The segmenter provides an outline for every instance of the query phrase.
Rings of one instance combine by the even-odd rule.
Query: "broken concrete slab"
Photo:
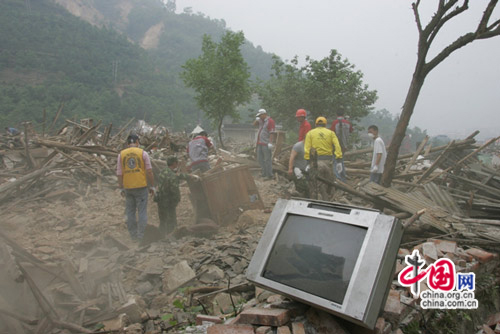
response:
[[[231,295],[227,293],[219,293],[214,299],[212,303],[213,307],[214,314],[217,315],[225,314],[230,313],[234,311],[233,307],[233,303],[231,300]]]
[[[116,310],[118,314],[124,313],[127,315],[130,320],[131,323],[138,323],[142,321],[142,314],[144,311],[139,305],[139,304],[135,297],[131,297],[125,304]]]
[[[178,263],[171,268],[165,271],[163,279],[163,291],[168,293],[185,283],[189,281],[197,275],[185,260]]]
[[[211,266],[208,266],[205,273],[199,277],[199,281],[203,283],[208,284],[219,281],[223,279],[225,275],[223,270],[222,270],[218,267],[214,265],[209,265]]]

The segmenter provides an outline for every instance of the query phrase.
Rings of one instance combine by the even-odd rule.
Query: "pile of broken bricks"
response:
[[[272,292],[256,288],[255,293],[255,298],[247,302],[243,307],[243,311],[235,317],[227,320],[220,316],[206,315],[197,314],[196,321],[197,326],[187,327],[183,333],[200,334],[269,334],[336,333],[345,334],[354,333],[402,334],[404,329],[413,321],[422,322],[422,316],[429,318],[433,310],[425,310],[419,307],[420,299],[413,299],[409,288],[400,286],[397,280],[397,275],[406,266],[403,258],[411,253],[409,249],[400,248],[393,282],[385,305],[373,331],[355,325],[322,311],[288,299]],[[478,248],[465,248],[458,247],[456,242],[436,239],[430,239],[425,242],[414,247],[419,250],[428,265],[434,262],[439,258],[448,258],[454,262],[457,272],[474,272],[477,277],[493,274],[497,281],[492,283],[498,286],[500,274],[499,269],[500,261],[497,254],[491,253]],[[491,315],[487,318],[488,314],[484,314],[484,325],[478,326],[479,333],[500,333],[500,313]],[[425,282],[420,282],[421,291],[429,289]]]

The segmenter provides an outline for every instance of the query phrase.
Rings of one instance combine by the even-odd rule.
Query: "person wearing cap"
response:
[[[299,135],[298,142],[306,140],[305,139],[305,137],[307,133],[311,130],[311,126],[309,122],[306,120],[307,114],[305,110],[303,109],[298,109],[296,113],[296,118],[300,125],[299,130]]]
[[[350,135],[353,131],[353,127],[351,122],[344,117],[344,111],[340,109],[337,112],[337,117],[332,123],[330,129],[335,132],[339,141],[342,151],[343,156],[347,150]],[[343,159],[335,162],[342,164],[342,172],[339,173],[336,169],[334,171],[337,178],[344,182],[346,181],[346,176]]]
[[[187,149],[191,162],[191,171],[199,170],[203,173],[211,169],[210,165],[208,161],[208,156],[209,150],[214,147],[209,139],[207,134],[203,129],[189,142]]]
[[[178,159],[174,156],[167,157],[167,166],[160,174],[158,178],[158,190],[154,199],[158,206],[159,222],[159,233],[162,238],[174,231],[177,225],[176,208],[181,198],[179,183],[180,179],[188,180],[189,179],[197,179],[197,176],[184,173],[177,174],[178,166]]]
[[[273,179],[272,160],[272,153],[273,145],[275,134],[275,123],[273,119],[267,115],[267,111],[264,109],[260,109],[256,115],[256,119],[253,123],[254,126],[259,126],[257,137],[257,157],[261,167],[262,171],[262,176],[267,179]]]
[[[149,155],[143,149],[139,148],[139,137],[133,133],[127,137],[127,143],[128,147],[119,153],[117,161],[117,168],[118,184],[126,200],[126,205],[127,227],[132,240],[137,241],[141,241],[143,237],[147,222],[148,183],[151,196],[155,193],[153,173]]]
[[[304,159],[310,161],[311,148],[315,150],[317,154],[319,175],[327,179],[333,179],[333,171],[331,167],[331,162],[333,161],[334,155],[337,160],[342,159],[342,151],[337,137],[334,132],[326,128],[327,121],[325,117],[320,116],[315,121],[316,128],[308,132],[305,139],[304,148]],[[336,164],[334,168],[342,168],[342,164]],[[326,193],[323,193],[323,197],[325,197]],[[327,200],[327,197],[322,199]]]

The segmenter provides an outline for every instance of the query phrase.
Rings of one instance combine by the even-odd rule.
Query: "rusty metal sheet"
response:
[[[212,219],[221,225],[226,225],[235,221],[239,216],[242,211],[250,209],[263,209],[264,205],[253,178],[247,166],[240,166],[234,168],[202,177],[201,184],[206,203]]]

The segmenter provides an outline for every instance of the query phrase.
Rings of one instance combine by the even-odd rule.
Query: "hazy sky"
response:
[[[307,1],[283,0],[177,0],[177,11],[181,12],[186,7],[192,7],[194,12],[201,12],[212,18],[225,19],[228,28],[235,31],[242,30],[247,38],[255,45],[260,45],[267,52],[275,53],[284,59],[290,59],[297,54],[302,61],[307,54],[317,60],[325,58],[331,49],[336,49],[362,72],[369,87],[378,91],[379,98],[375,106],[376,110],[384,108],[395,114],[400,113],[415,65],[418,35],[410,1],[398,0],[311,0]],[[425,129],[432,135],[447,134],[453,137],[462,137],[480,129],[483,138],[500,134],[500,36],[491,39],[476,41],[455,52],[428,75],[410,123]],[[450,22],[442,29],[440,37],[435,40],[430,56],[435,54],[461,34],[474,30],[487,3],[487,0],[473,0],[470,5],[470,9],[454,22]],[[425,0],[421,10],[423,24],[427,23],[438,2]],[[500,9],[496,8],[492,22],[500,18]]]

